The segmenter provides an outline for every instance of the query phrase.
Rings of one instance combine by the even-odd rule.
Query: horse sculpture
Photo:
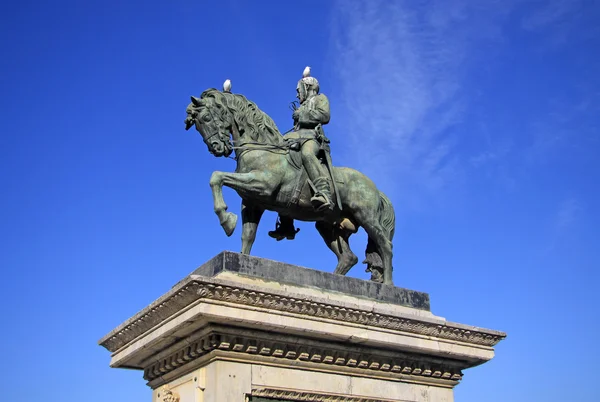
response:
[[[392,204],[368,177],[353,169],[340,167],[332,168],[341,205],[333,212],[316,212],[310,201],[312,190],[298,161],[297,152],[291,149],[271,118],[242,95],[208,88],[199,98],[192,96],[186,111],[185,130],[194,126],[201,135],[210,153],[217,157],[230,156],[233,151],[238,164],[235,173],[214,171],[210,179],[215,212],[227,236],[231,236],[237,223],[237,216],[228,211],[222,192],[223,185],[235,190],[242,199],[242,253],[250,254],[256,236],[258,224],[265,210],[270,210],[297,220],[316,222],[316,228],[338,260],[334,273],[344,275],[359,261],[348,244],[349,237],[361,227],[368,233],[365,263],[373,281],[392,285],[392,243],[395,227],[395,216]]]

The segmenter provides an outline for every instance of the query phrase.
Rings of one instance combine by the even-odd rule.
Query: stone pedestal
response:
[[[143,370],[144,378],[153,390],[153,402],[336,401],[453,401],[453,388],[463,378],[462,370],[484,363],[494,356],[493,346],[507,335],[501,332],[450,322],[431,313],[427,294],[224,251],[174,286],[171,290],[100,340],[100,344],[112,352],[111,367]]]

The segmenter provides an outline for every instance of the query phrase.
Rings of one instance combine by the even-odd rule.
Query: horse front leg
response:
[[[227,212],[227,206],[224,200],[222,191],[223,183],[224,185],[223,179],[225,175],[230,174],[228,173],[219,171],[215,171],[211,176],[209,183],[212,191],[214,210],[218,217],[219,221],[227,236],[231,236],[235,228],[237,221],[237,217],[234,213]]]
[[[254,242],[256,237],[257,228],[265,209],[258,207],[249,202],[242,200],[242,210],[241,208],[243,226],[242,237],[242,254],[250,254]]]
[[[218,217],[219,221],[227,236],[232,236],[237,222],[237,215],[227,211],[228,208],[224,200],[222,190],[224,185],[229,187],[237,191],[241,191],[248,194],[262,194],[268,190],[268,182],[264,174],[259,172],[239,173],[231,173],[219,171],[215,171],[211,176],[209,183],[211,187],[213,196],[214,210]]]

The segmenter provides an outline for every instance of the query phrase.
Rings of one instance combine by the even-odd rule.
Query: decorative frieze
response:
[[[200,299],[212,300],[267,309],[272,310],[333,320],[340,322],[359,324],[462,342],[489,347],[496,345],[500,340],[504,339],[506,335],[498,331],[463,328],[449,324],[443,325],[438,323],[403,317],[376,313],[366,310],[351,308],[311,298],[281,294],[274,291],[270,292],[259,291],[237,285],[230,285],[211,277],[210,281],[195,277],[161,298],[101,341],[100,344],[112,352],[117,350],[164,320]]]
[[[280,335],[274,340],[265,337],[245,335],[242,331],[238,334],[233,334],[217,332],[211,332],[183,347],[145,369],[144,378],[149,381],[165,375],[174,370],[190,362],[215,350],[237,354],[257,355],[277,358],[283,361],[300,361],[323,365],[343,366],[354,369],[377,372],[385,372],[394,374],[437,378],[445,380],[460,381],[462,377],[461,363],[447,359],[443,362],[439,359],[417,354],[405,353],[381,353],[364,348],[344,348],[323,342],[312,341],[298,342],[297,337],[286,342],[284,337]]]
[[[286,390],[271,388],[258,388],[253,390],[252,388],[251,397],[257,397],[298,402],[302,401],[319,402],[393,402],[395,401],[379,398],[375,399],[371,398],[347,396],[313,392],[294,390]],[[254,399],[248,398],[250,402]]]

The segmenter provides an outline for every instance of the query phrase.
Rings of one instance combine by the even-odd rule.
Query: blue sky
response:
[[[594,337],[598,331],[599,239],[600,121],[600,4],[577,0],[441,1],[307,1],[298,2],[175,1],[171,2],[16,2],[3,4],[0,14],[1,206],[1,264],[4,282],[2,349],[7,400],[116,401],[151,400],[140,372],[108,369],[109,353],[95,344],[99,338],[169,289],[174,283],[223,249],[240,250],[239,230],[227,239],[213,213],[208,179],[213,170],[233,171],[234,161],[210,156],[198,133],[184,131],[183,122],[189,97],[231,78],[234,92],[243,93],[273,117],[282,131],[292,126],[288,107],[303,69],[309,64],[331,102],[332,118],[328,128],[334,163],[358,169],[369,175],[392,200],[397,214],[394,281],[397,285],[430,293],[433,313],[453,321],[506,331],[509,337],[498,345],[495,360],[468,371],[456,391],[456,401],[538,401],[594,400],[593,376],[599,356]],[[274,226],[275,214],[266,213],[252,254],[332,272],[336,262],[310,224],[303,224],[295,242],[276,242],[265,235]],[[350,244],[361,257],[367,238],[359,233]],[[224,192],[231,211],[239,211],[239,198],[231,191]],[[363,267],[355,267],[349,275],[366,279]]]

